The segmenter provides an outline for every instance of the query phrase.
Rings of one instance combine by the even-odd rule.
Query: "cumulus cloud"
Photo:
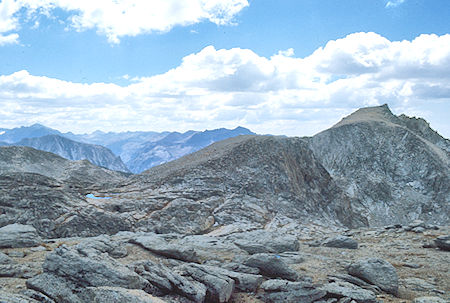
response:
[[[14,117],[15,125],[51,121],[50,125],[64,130],[73,129],[74,125],[79,127],[78,131],[87,131],[99,128],[105,130],[180,130],[225,127],[246,126],[260,133],[295,135],[310,135],[332,125],[345,115],[360,107],[388,103],[395,112],[413,114],[420,112],[440,131],[448,137],[450,133],[448,123],[440,113],[450,111],[450,35],[422,35],[411,41],[391,41],[375,33],[355,33],[340,39],[331,41],[305,58],[294,57],[294,50],[281,51],[268,58],[263,57],[248,49],[219,49],[209,46],[184,58],[179,66],[162,74],[149,77],[136,78],[127,86],[104,83],[87,84],[73,83],[45,77],[30,75],[26,70],[0,77],[0,118],[5,123]]]
[[[220,25],[233,24],[233,19],[241,10],[249,5],[248,0],[192,0],[188,1],[170,0],[125,0],[121,1],[111,0],[98,0],[94,1],[84,0],[3,0],[0,4],[0,34],[20,29],[20,17],[29,19],[36,15],[42,14],[49,16],[54,9],[58,8],[68,12],[70,16],[68,21],[71,27],[77,30],[95,29],[98,33],[106,36],[111,43],[119,43],[121,37],[128,36],[135,36],[146,33],[170,31],[174,26],[185,26],[205,21],[211,22]]]

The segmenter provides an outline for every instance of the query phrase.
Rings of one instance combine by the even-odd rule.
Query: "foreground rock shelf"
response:
[[[297,232],[287,232],[281,229],[225,232],[200,235],[163,234],[123,232],[110,236],[104,235],[87,238],[67,238],[20,242],[20,232],[8,235],[9,247],[0,249],[0,302],[62,302],[66,303],[83,302],[318,302],[324,303],[341,302],[426,302],[446,302],[450,299],[449,256],[443,245],[439,248],[435,243],[442,243],[450,230],[448,226],[433,226],[414,232],[407,226],[391,226],[375,229],[330,229],[317,225],[306,225]],[[29,234],[33,228],[14,225],[14,229]],[[329,243],[344,243],[343,248],[330,246]],[[229,227],[225,230],[237,230]]]

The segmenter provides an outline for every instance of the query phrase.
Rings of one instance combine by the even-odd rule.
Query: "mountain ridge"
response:
[[[14,144],[17,145],[28,146],[37,149],[54,153],[70,160],[80,160],[87,159],[93,164],[113,170],[125,172],[129,172],[128,169],[119,157],[115,156],[110,150],[103,146],[77,142],[59,135],[47,135],[42,137],[32,138],[26,138]]]
[[[5,129],[3,134],[0,134],[0,145],[19,144],[21,140],[24,140],[24,144],[38,147],[41,136],[54,135],[67,138],[73,141],[80,143],[99,145],[105,147],[114,153],[126,165],[122,165],[118,160],[113,159],[106,149],[102,158],[110,158],[109,162],[100,161],[92,156],[86,158],[99,165],[122,171],[126,171],[130,170],[134,173],[139,173],[153,166],[176,159],[184,155],[198,150],[210,144],[233,136],[254,133],[247,129],[239,126],[233,129],[220,128],[212,130],[198,131],[189,130],[183,133],[179,132],[146,132],[142,131],[134,132],[124,132],[120,133],[96,131],[89,134],[74,134],[70,132],[62,133],[58,131],[39,124],[35,124],[28,127],[23,127],[11,129]],[[82,157],[75,157],[69,155],[74,152],[67,148],[53,148],[56,153],[69,159],[78,159]],[[53,150],[50,146],[45,146],[41,149],[49,151]],[[53,146],[58,144],[53,142]],[[1,142],[5,139],[5,143]]]

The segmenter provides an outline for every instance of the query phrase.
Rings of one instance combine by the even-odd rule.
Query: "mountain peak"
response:
[[[339,127],[343,125],[356,123],[361,122],[374,121],[390,123],[399,124],[399,118],[393,114],[387,104],[382,104],[384,105],[369,107],[361,108],[354,112],[348,116],[344,117],[340,122],[332,127]]]

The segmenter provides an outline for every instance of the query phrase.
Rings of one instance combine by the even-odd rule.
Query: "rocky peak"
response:
[[[319,161],[346,192],[362,201],[361,212],[366,213],[371,225],[377,225],[404,222],[409,219],[422,219],[428,222],[448,223],[448,214],[450,199],[450,158],[447,150],[448,142],[432,130],[425,120],[392,115],[387,105],[376,107],[363,108],[345,118],[333,127],[318,134],[311,138],[311,148]]]
[[[380,105],[382,106],[367,107],[359,109],[353,113],[348,116],[343,118],[340,122],[332,127],[339,127],[345,125],[362,122],[369,122],[374,121],[379,122],[399,124],[399,119],[391,111],[387,104]]]

